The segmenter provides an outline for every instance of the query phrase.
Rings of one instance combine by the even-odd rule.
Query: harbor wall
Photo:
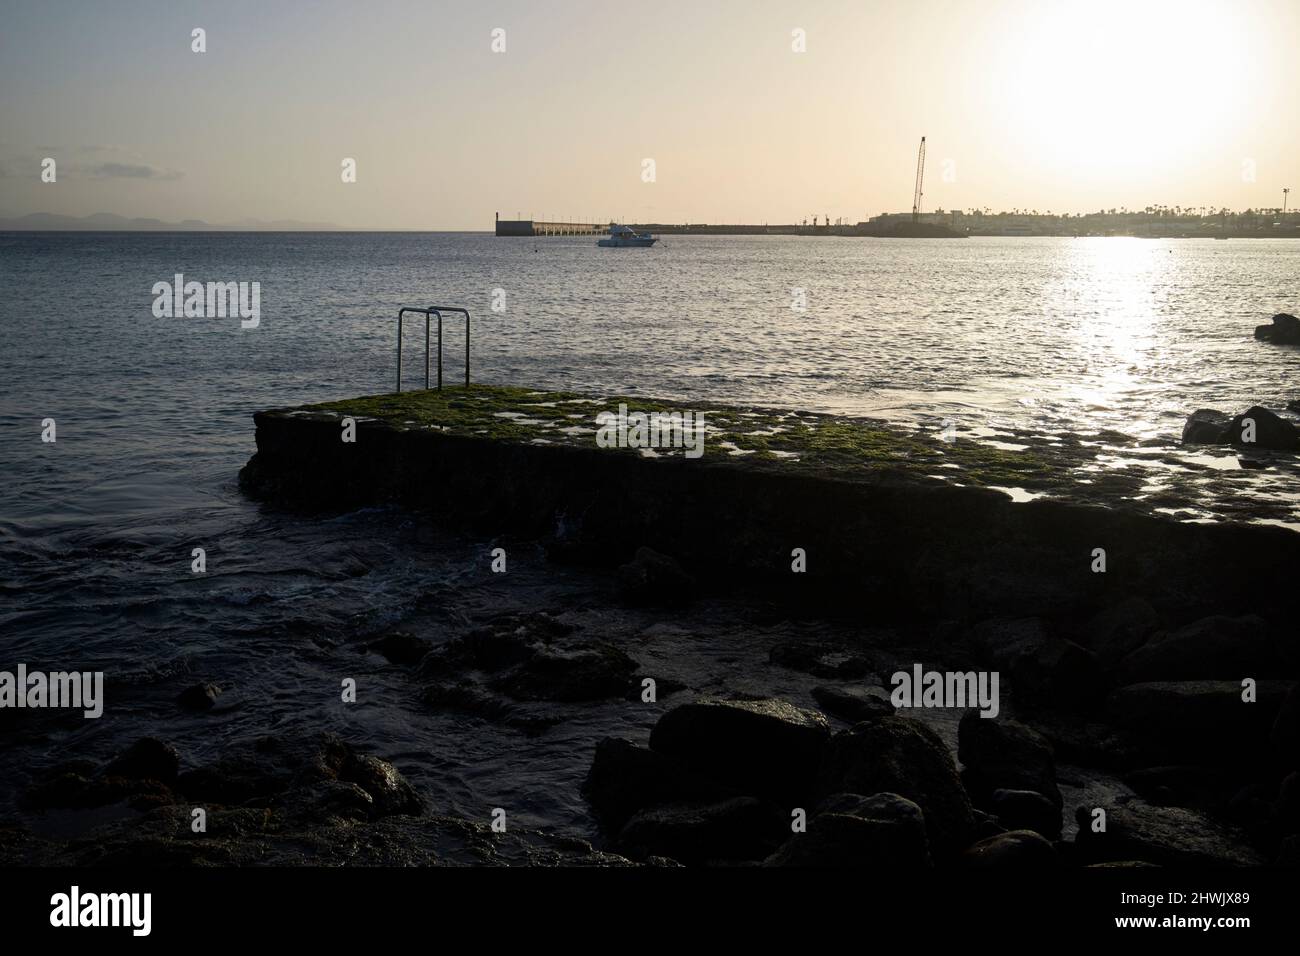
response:
[[[1079,618],[1137,596],[1151,603],[1167,621],[1191,620],[1211,614],[1257,613],[1279,623],[1294,620],[1293,580],[1300,565],[1300,535],[1277,527],[1191,524],[1109,508],[1047,500],[1016,504],[999,491],[904,479],[847,480],[788,462],[764,463],[706,455],[698,460],[656,458],[597,448],[522,443],[358,420],[356,443],[342,443],[337,413],[280,410],[255,415],[257,451],[240,476],[245,491],[258,498],[294,509],[341,511],[391,502],[420,510],[444,525],[483,533],[541,538],[555,558],[616,567],[644,545],[675,559],[703,587],[740,587],[777,601],[808,602],[876,622],[890,618],[937,619],[1021,615]],[[807,571],[792,573],[792,553],[803,548]],[[1097,571],[1098,548],[1104,553],[1104,571]]]

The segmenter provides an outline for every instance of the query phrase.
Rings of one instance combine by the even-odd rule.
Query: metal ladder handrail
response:
[[[430,388],[430,345],[431,317],[436,315],[438,320],[438,337],[437,346],[438,366],[437,389],[442,390],[443,367],[442,330],[443,311],[462,314],[465,318],[465,384],[467,388],[470,384],[470,314],[466,309],[446,306],[431,306],[426,308],[412,307],[399,308],[397,338],[397,393],[401,393],[403,320],[406,313],[416,313],[425,315],[426,322],[425,389]]]

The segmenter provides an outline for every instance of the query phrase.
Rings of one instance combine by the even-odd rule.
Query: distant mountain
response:
[[[338,226],[332,223],[291,220],[266,221],[254,219],[245,219],[234,222],[213,224],[197,219],[186,219],[179,222],[168,222],[153,218],[130,218],[108,213],[98,213],[83,217],[75,217],[61,214],[33,213],[15,218],[0,218],[0,231],[261,231],[307,231],[338,230]]]

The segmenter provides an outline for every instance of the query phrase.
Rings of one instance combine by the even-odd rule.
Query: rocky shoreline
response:
[[[481,723],[539,741],[597,713],[626,715],[637,729],[631,736],[581,736],[569,758],[597,825],[584,835],[514,825],[494,832],[488,805],[475,820],[448,814],[408,784],[396,762],[364,754],[334,736],[258,739],[197,767],[161,740],[142,739],[102,764],[79,760],[53,768],[22,797],[25,812],[93,821],[68,838],[16,826],[0,828],[0,854],[13,864],[229,864],[786,865],[940,867],[1133,865],[1295,865],[1300,844],[1300,709],[1292,638],[1256,616],[1210,617],[1173,629],[1138,598],[1086,620],[1070,633],[1042,618],[1002,618],[899,629],[792,616],[780,604],[673,598],[679,571],[666,556],[644,553],[579,601],[542,612],[503,612],[438,643],[419,619],[358,646],[407,676],[414,707],[457,715],[468,735]],[[964,670],[997,669],[1004,677],[1001,712],[991,720],[972,710],[894,708],[889,677],[916,662]],[[175,706],[193,708],[221,697],[206,682],[183,690]],[[1256,701],[1242,701],[1242,673],[1258,675]],[[207,832],[191,832],[192,812],[202,807]],[[1098,809],[1105,812],[1105,831],[1093,831]]]
[[[471,818],[442,808],[405,779],[403,758],[368,755],[337,735],[258,739],[196,766],[163,740],[140,739],[110,760],[55,766],[22,796],[26,814],[78,814],[77,833],[0,826],[0,857],[22,864],[254,864],[881,866],[909,869],[1124,866],[1293,866],[1300,862],[1300,659],[1290,585],[1300,561],[1300,536],[1280,528],[1185,524],[1133,510],[1059,499],[1016,503],[994,489],[932,481],[930,450],[883,431],[819,423],[777,455],[688,460],[538,441],[504,409],[450,394],[412,398],[390,416],[358,399],[355,445],[338,438],[349,407],[260,413],[257,454],[241,476],[246,491],[278,506],[336,511],[395,501],[439,522],[536,542],[543,562],[577,575],[575,590],[538,607],[525,600],[438,622],[418,613],[381,633],[358,635],[353,649],[399,676],[416,708],[543,744],[563,734],[564,780],[590,807],[591,826],[493,824],[515,812],[505,797]],[[898,706],[895,675],[917,669],[1000,677],[996,715],[970,705]],[[1035,474],[1042,460],[953,448],[943,453],[992,481]],[[184,688],[175,705],[200,715],[221,706],[219,680]],[[191,831],[194,809],[207,813],[205,833]]]
[[[787,617],[778,606],[698,600],[666,617],[663,607],[638,607],[615,578],[610,607],[503,614],[440,645],[421,637],[418,623],[368,641],[364,649],[406,675],[419,708],[458,715],[466,734],[485,724],[538,741],[588,723],[596,713],[628,715],[631,735],[578,736],[568,761],[596,824],[585,833],[513,823],[494,829],[490,802],[475,820],[448,813],[406,781],[401,761],[362,753],[334,735],[260,739],[232,747],[211,763],[195,765],[163,741],[143,738],[102,764],[76,760],[53,768],[23,796],[24,812],[99,820],[70,837],[15,826],[0,828],[0,854],[11,863],[51,865],[713,865],[937,868],[1134,866],[1293,866],[1300,862],[1300,703],[1290,643],[1258,617],[1210,618],[1171,631],[1140,604],[1086,621],[1078,644],[1039,618],[998,619],[911,632]],[[913,661],[959,669],[997,668],[1006,682],[1000,714],[989,720],[973,709],[894,707],[889,677]],[[730,665],[715,669],[682,660],[688,648],[706,649]],[[1239,673],[1260,674],[1254,703],[1245,703]],[[196,807],[206,813],[206,832],[191,830]]]

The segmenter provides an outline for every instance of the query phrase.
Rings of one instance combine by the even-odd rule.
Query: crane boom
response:
[[[917,167],[912,215],[914,224],[919,222],[921,211],[923,192],[923,181],[926,146],[926,138],[922,136],[918,152]]]

